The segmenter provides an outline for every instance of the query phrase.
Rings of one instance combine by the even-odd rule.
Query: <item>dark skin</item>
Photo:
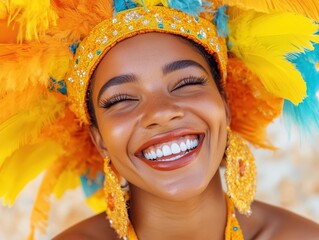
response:
[[[226,127],[229,123],[227,107],[214,82],[208,63],[200,53],[186,41],[178,37],[160,33],[148,33],[123,41],[111,49],[102,60],[95,72],[92,96],[98,127],[91,126],[91,136],[102,157],[108,156],[121,175],[130,183],[131,198],[130,207],[131,221],[140,240],[201,239],[217,240],[224,239],[224,232],[226,221],[226,203],[220,180],[219,167],[226,145]],[[317,239],[319,235],[319,225],[286,211],[255,201],[252,206],[253,214],[249,217],[237,214],[245,239]],[[137,153],[141,146],[159,136],[165,136],[166,141],[171,142],[178,141],[170,134],[180,130],[189,135],[195,132],[201,135],[199,149],[191,158],[190,163],[169,171],[158,170],[144,163]],[[104,212],[82,222],[62,233],[54,239],[58,240],[118,239],[117,235],[109,225]],[[166,65],[190,59],[194,64],[187,64],[169,71],[164,71]],[[125,75],[130,77],[107,88],[102,87],[116,77]]]

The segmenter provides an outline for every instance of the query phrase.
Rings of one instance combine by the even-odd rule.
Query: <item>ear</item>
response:
[[[108,151],[106,147],[102,137],[97,127],[90,125],[89,128],[89,133],[92,141],[95,145],[98,151],[103,158],[106,158],[104,157],[108,156]]]
[[[230,126],[231,120],[231,113],[230,108],[228,103],[227,98],[225,93],[224,93],[222,94],[221,94],[225,110],[226,114],[226,122],[227,126]]]

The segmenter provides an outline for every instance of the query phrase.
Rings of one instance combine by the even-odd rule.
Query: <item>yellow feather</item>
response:
[[[0,168],[0,195],[3,199],[3,204],[11,206],[14,202],[17,196],[24,187],[28,183],[40,174],[44,170],[64,152],[61,146],[55,142],[51,140],[45,140],[33,145],[26,145],[22,147],[4,162]]]
[[[232,6],[238,7],[245,10],[254,10],[258,12],[262,12],[267,13],[282,11],[283,12],[291,12],[298,13],[313,19],[314,20],[319,21],[319,7],[318,0],[262,0],[222,0],[223,3]]]
[[[91,209],[96,213],[100,213],[104,211],[105,211],[106,207],[105,196],[104,197],[104,192],[103,187],[102,189],[98,191],[98,192],[86,199],[86,202]]]
[[[69,56],[61,56],[54,58],[51,62],[50,70],[49,73],[50,77],[52,77],[57,80],[60,80],[64,78],[69,69],[70,60]]]
[[[18,41],[21,42],[24,40],[31,41],[29,40],[39,39],[39,36],[45,32],[49,27],[51,25],[56,25],[57,15],[54,11],[51,5],[51,0],[7,0],[5,4],[8,10],[9,17],[8,22],[14,22],[18,23],[19,27]]]
[[[63,160],[63,156],[59,156],[59,157],[46,171],[42,181],[31,213],[30,234],[28,239],[34,239],[34,234],[36,229],[40,230],[40,232],[44,233],[48,223],[48,219],[51,206],[50,197],[53,191],[55,185],[57,181],[65,169],[68,164],[68,161]],[[65,154],[69,154],[66,151]]]
[[[154,6],[159,5],[168,6],[168,1],[166,0],[137,0],[136,2],[141,5],[150,6]]]
[[[264,86],[268,91],[276,96],[283,98],[288,99],[295,104],[299,104],[306,96],[306,85],[299,71],[285,57],[290,53],[295,53],[302,52],[306,49],[313,49],[312,42],[319,42],[319,35],[314,34],[317,32],[318,26],[309,19],[303,16],[290,13],[284,13],[262,14],[251,11],[246,12],[242,11],[236,16],[232,15],[232,19],[229,23],[230,35],[229,41],[230,51],[243,61],[261,80]],[[237,15],[239,11],[235,11]]]
[[[56,100],[54,96],[50,96],[49,98],[44,98],[36,104],[30,106],[30,108],[24,111],[14,115],[4,122],[0,124],[0,144],[1,148],[0,155],[0,168],[3,163],[6,158],[7,158],[15,151],[20,147],[26,144],[34,143],[38,141],[38,136],[42,128],[50,124],[54,120],[58,118],[63,111],[65,103],[61,103]]]
[[[5,19],[9,16],[8,15],[7,7],[4,2],[0,2],[0,19]]]
[[[67,190],[73,189],[79,186],[80,185],[80,181],[79,174],[76,173],[76,172],[68,170],[65,170],[65,171],[61,173],[54,188],[54,194],[56,198],[61,198],[64,193]]]

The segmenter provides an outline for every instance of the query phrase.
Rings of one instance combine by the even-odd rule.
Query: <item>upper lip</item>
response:
[[[201,135],[204,133],[202,132],[196,131],[188,129],[182,128],[160,134],[158,134],[154,136],[148,141],[141,145],[138,149],[135,154],[137,156],[141,156],[143,150],[148,148],[149,147],[154,145],[163,143],[168,142],[181,137],[189,135]]]

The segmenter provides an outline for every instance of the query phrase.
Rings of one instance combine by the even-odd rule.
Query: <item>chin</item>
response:
[[[215,173],[209,173],[206,171],[197,171],[193,170],[192,174],[186,174],[182,175],[176,179],[172,180],[172,179],[168,181],[163,183],[156,188],[158,189],[157,193],[153,193],[160,197],[169,201],[186,201],[200,196],[205,193],[208,189],[212,182],[216,182],[215,179],[219,178],[219,174],[215,175],[219,171],[215,171]]]

